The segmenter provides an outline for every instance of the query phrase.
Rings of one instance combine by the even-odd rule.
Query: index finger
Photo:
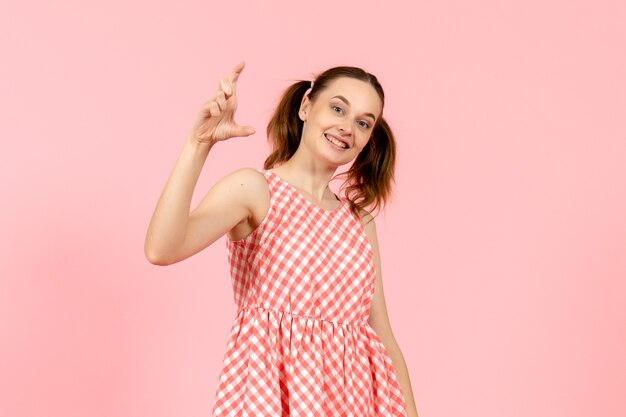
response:
[[[231,83],[235,84],[237,81],[242,71],[245,66],[245,63],[243,60],[234,67],[232,72],[229,78],[230,78]]]

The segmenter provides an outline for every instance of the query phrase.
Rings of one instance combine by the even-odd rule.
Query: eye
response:
[[[364,121],[359,121],[358,123],[361,127],[366,129],[370,127],[369,123],[368,123]]]
[[[341,107],[334,105],[332,107],[333,111],[339,113],[343,113],[343,109]]]

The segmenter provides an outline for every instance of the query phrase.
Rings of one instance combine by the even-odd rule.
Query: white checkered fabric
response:
[[[360,220],[350,212],[348,201],[342,197],[340,208],[333,210],[324,209],[308,201],[291,185],[270,170],[258,170],[265,175],[270,191],[270,209],[260,225],[246,238],[236,241],[226,240],[237,313],[227,343],[212,412],[213,417],[406,417],[406,404],[392,361],[381,340],[368,322],[375,281],[373,253]]]

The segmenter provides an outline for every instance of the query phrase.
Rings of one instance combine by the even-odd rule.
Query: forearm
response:
[[[403,391],[408,413],[406,417],[418,417],[417,411],[407,366],[403,355],[397,342],[394,340],[385,343],[385,346],[388,351],[393,363],[398,379]]]
[[[184,142],[182,150],[162,192],[151,219],[146,236],[144,249],[146,257],[153,263],[166,262],[167,256],[184,242],[190,210],[192,196],[200,174],[213,143],[200,143],[190,135]]]

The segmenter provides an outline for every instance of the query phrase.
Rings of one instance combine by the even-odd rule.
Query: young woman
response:
[[[392,332],[385,303],[375,223],[367,207],[379,208],[390,196],[395,160],[395,138],[383,117],[384,91],[375,76],[355,67],[332,67],[311,81],[300,81],[287,88],[266,130],[274,150],[265,161],[263,169],[240,168],[218,180],[195,209],[190,212],[190,202],[199,174],[212,147],[230,138],[253,135],[256,129],[235,123],[237,81],[245,65],[241,61],[228,77],[221,78],[215,96],[203,105],[154,211],[145,240],[145,255],[152,264],[169,265],[190,257],[225,235],[237,314],[230,333],[212,412],[214,416],[335,416],[418,417],[405,361]],[[344,175],[345,197],[338,197],[328,186],[338,167],[353,162]]]

